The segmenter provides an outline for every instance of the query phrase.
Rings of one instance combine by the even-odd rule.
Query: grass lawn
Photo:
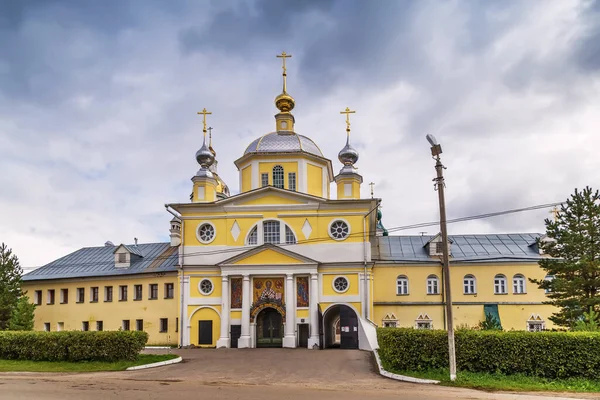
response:
[[[399,371],[387,370],[402,375],[428,379],[433,379],[441,381],[441,384],[447,386],[454,386],[493,391],[497,390],[512,391],[545,391],[568,392],[600,392],[600,381],[578,378],[556,379],[551,379],[527,376],[520,374],[509,375],[482,373],[464,372],[458,372],[457,380],[453,382],[449,380],[449,371],[446,369],[439,370],[419,371]]]
[[[107,371],[122,371],[129,367],[141,365],[173,359],[179,357],[175,354],[159,355],[140,354],[137,360],[133,361],[102,362],[98,361],[66,362],[15,360],[0,360],[0,372],[84,372]]]

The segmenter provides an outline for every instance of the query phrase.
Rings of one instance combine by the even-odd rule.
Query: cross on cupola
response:
[[[338,159],[343,165],[343,167],[335,178],[337,185],[338,199],[356,199],[360,198],[360,185],[362,184],[363,180],[362,176],[358,174],[355,165],[359,158],[358,152],[350,144],[350,133],[351,127],[350,118],[350,114],[354,114],[357,112],[347,107],[339,114],[345,114],[346,118],[346,132],[347,136],[346,140],[346,144],[342,150],[338,153]]]
[[[287,74],[286,59],[293,56],[284,52],[275,56],[282,59],[283,92],[275,98],[275,105],[281,111],[275,115],[276,123],[276,131],[280,134],[294,134],[294,126],[295,120],[291,112],[295,105],[295,100],[287,92]]]

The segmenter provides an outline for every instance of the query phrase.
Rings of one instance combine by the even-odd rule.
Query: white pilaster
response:
[[[294,278],[293,274],[287,274],[286,278],[285,299],[286,313],[285,334],[283,340],[283,347],[288,348],[296,348],[295,325],[295,297],[293,280]]]
[[[229,310],[230,293],[229,292],[229,277],[225,274],[222,278],[222,290],[221,317],[221,329],[220,337],[217,341],[217,348],[226,348],[230,347],[229,326],[230,313]]]
[[[250,298],[251,294],[250,287],[250,279],[249,275],[243,275],[242,292],[242,306],[241,329],[241,335],[238,341],[238,348],[249,348],[251,343],[250,330]]]
[[[189,276],[181,276],[180,278],[183,284],[181,288],[182,292],[182,301],[181,305],[182,307],[182,321],[179,323],[183,323],[182,338],[182,346],[190,346],[190,329],[191,329],[188,312],[189,294],[190,296],[189,287],[189,283],[190,279]]]
[[[319,293],[318,274],[314,273],[310,277],[309,302],[309,308],[310,336],[308,340],[308,348],[312,349],[316,346],[317,349],[320,343],[319,336],[318,311],[318,299]]]

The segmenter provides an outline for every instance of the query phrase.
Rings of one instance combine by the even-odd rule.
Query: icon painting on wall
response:
[[[297,277],[297,307],[309,307],[309,277]]]
[[[254,288],[253,299],[255,303],[259,301],[277,300],[281,302],[283,300],[284,286],[283,278],[254,278]]]

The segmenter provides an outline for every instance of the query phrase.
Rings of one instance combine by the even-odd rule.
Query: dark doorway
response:
[[[266,308],[258,314],[256,327],[257,335],[257,347],[282,347],[282,332],[283,334],[282,318],[281,314],[276,310],[272,308]]]
[[[231,325],[231,331],[230,335],[231,341],[231,348],[238,348],[238,339],[240,338],[241,334],[241,325]]]
[[[344,305],[334,305],[325,311],[323,318],[324,347],[330,348],[353,349],[358,349],[358,316],[352,308]]]
[[[213,345],[213,337],[212,333],[213,329],[213,320],[199,320],[199,339],[198,341],[199,345]]]
[[[309,329],[309,325],[307,324],[299,324],[298,327],[298,347],[301,348],[307,348],[308,346]]]

